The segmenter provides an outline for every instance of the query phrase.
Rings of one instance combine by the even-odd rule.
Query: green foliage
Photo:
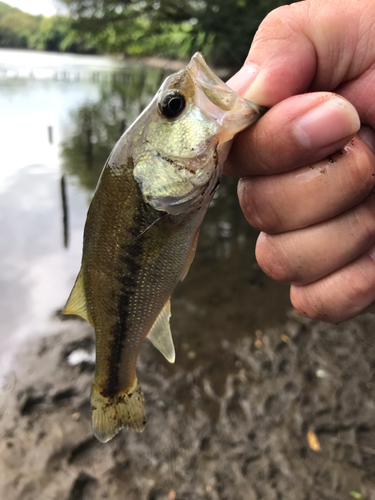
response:
[[[33,33],[37,31],[40,21],[40,16],[33,16],[25,13],[2,2],[0,2],[0,47],[29,48],[29,40]]]
[[[256,30],[262,19],[273,9],[288,2],[280,0],[126,0],[61,0],[67,5],[76,21],[75,25],[82,30],[94,33],[101,50],[123,52],[129,55],[157,55],[179,58],[189,56],[196,50],[203,51],[205,55],[215,63],[225,65],[240,65],[245,58]]]
[[[29,15],[11,7],[0,1],[0,47],[21,47],[55,51],[123,53],[130,56],[148,56],[153,55],[174,58],[187,58],[198,50],[203,52],[208,59],[216,64],[235,66],[241,65],[249,49],[253,37],[259,24],[268,12],[280,5],[289,3],[283,0],[77,0],[59,0],[70,8],[71,17],[53,16],[49,18]]]
[[[51,51],[59,51],[61,42],[63,41],[70,27],[67,18],[59,16],[52,17],[43,17],[40,22],[38,30],[32,38],[32,45],[37,49]]]
[[[89,34],[80,34],[72,27],[72,21],[69,17],[59,16],[46,17],[42,16],[34,16],[23,12],[0,1],[0,47],[23,48],[27,48],[51,51],[90,52],[96,52],[95,43]]]

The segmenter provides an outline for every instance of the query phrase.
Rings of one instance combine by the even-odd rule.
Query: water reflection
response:
[[[54,330],[58,325],[52,325],[50,320],[51,314],[63,304],[66,299],[67,288],[70,284],[70,275],[75,271],[76,263],[79,258],[82,236],[81,232],[86,208],[86,198],[70,185],[70,206],[72,211],[71,236],[72,245],[68,252],[63,250],[63,240],[60,193],[60,178],[57,171],[44,165],[32,165],[19,170],[8,181],[5,189],[0,194],[0,229],[2,236],[0,240],[0,308],[1,314],[0,347],[1,356],[0,374],[10,368],[11,358],[20,345],[36,334],[45,334]]]
[[[0,326],[0,376],[11,368],[13,354],[30,338],[51,333],[60,327],[54,313],[64,305],[80,265],[83,229],[88,203],[109,152],[125,128],[147,104],[165,76],[164,71],[125,67],[116,61],[106,58],[45,54],[34,52],[0,50],[0,141],[0,232],[0,307],[2,312]]]
[[[120,136],[142,111],[152,98],[167,74],[162,71],[153,69],[133,68],[134,69],[113,74],[109,82],[101,86],[99,99],[94,104],[86,104],[78,109],[71,112],[70,120],[74,125],[73,133],[61,144],[61,153],[64,171],[69,175],[77,177],[81,187],[89,191],[94,190],[101,171],[112,148]]]

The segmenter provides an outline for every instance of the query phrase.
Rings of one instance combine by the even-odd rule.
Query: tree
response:
[[[30,45],[29,40],[33,33],[37,31],[40,22],[41,16],[33,16],[25,13],[2,2],[0,2],[0,47],[28,48]]]
[[[66,16],[54,16],[48,17],[31,15],[0,1],[0,47],[25,48],[52,51],[62,51],[86,53],[93,53],[97,52],[96,45],[96,41],[90,33],[81,33],[73,28],[72,19]]]
[[[153,54],[178,57],[191,55],[195,50],[200,50],[210,59],[217,64],[237,66],[243,62],[258,25],[268,12],[280,5],[289,3],[282,0],[122,0],[59,0],[66,4],[80,29],[94,34],[100,46],[103,50],[132,54],[137,47],[140,54]]]

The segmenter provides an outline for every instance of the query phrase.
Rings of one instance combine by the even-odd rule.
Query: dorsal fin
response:
[[[169,323],[169,319],[171,315],[170,300],[169,298],[162,310],[158,316],[147,337],[152,343],[165,357],[169,362],[174,363],[175,359],[175,351],[171,332]]]
[[[84,290],[82,272],[80,271],[78,275],[74,286],[72,290],[67,303],[63,310],[63,314],[69,314],[76,315],[80,316],[87,321],[90,322],[88,316],[85,294]]]
[[[195,255],[197,247],[199,235],[200,233],[200,227],[199,227],[196,232],[192,241],[191,247],[189,253],[186,263],[184,271],[181,277],[180,281],[183,281],[188,273],[192,262],[193,262]]]

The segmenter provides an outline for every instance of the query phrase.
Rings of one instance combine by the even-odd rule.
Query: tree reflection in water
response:
[[[110,79],[101,83],[100,98],[96,103],[84,105],[72,113],[71,121],[76,124],[75,130],[62,144],[61,154],[64,171],[69,175],[77,178],[82,188],[91,192],[94,190],[103,167],[111,150],[121,135],[143,110],[150,101],[167,75],[164,71],[157,69],[131,67],[121,72],[113,73]]]

